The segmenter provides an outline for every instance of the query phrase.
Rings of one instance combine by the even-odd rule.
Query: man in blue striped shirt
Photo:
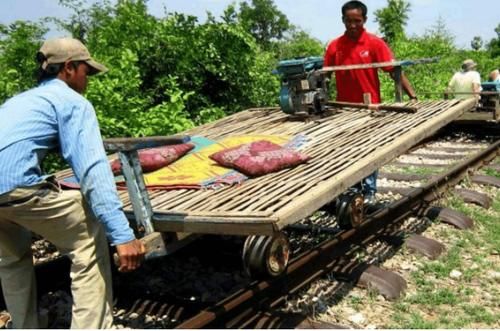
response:
[[[31,232],[35,232],[53,243],[62,254],[67,254],[72,262],[71,270],[73,303],[72,328],[112,328],[112,309],[111,276],[106,235],[110,243],[115,246],[120,259],[120,271],[131,271],[140,266],[145,250],[141,242],[136,239],[123,212],[109,164],[104,150],[95,112],[92,105],[82,95],[87,85],[87,76],[106,71],[105,67],[92,59],[87,49],[80,41],[70,38],[60,38],[45,41],[37,55],[40,66],[40,85],[10,99],[0,107],[0,115],[3,119],[0,124],[0,278],[6,303],[15,328],[38,328],[36,293],[31,250]],[[62,191],[52,178],[42,174],[40,164],[49,150],[59,148],[64,158],[70,165],[81,186],[81,190]]]

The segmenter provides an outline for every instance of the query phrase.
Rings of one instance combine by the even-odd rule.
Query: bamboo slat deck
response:
[[[255,234],[269,235],[310,215],[354,184],[411,147],[472,108],[475,102],[473,98],[464,100],[428,101],[413,104],[420,108],[416,114],[389,112],[381,113],[377,116],[363,110],[343,108],[331,116],[315,121],[290,120],[289,116],[277,108],[255,109],[247,110],[185,132],[189,135],[201,135],[214,140],[236,135],[261,134],[284,135],[307,135],[308,141],[303,151],[313,158],[307,163],[290,169],[248,180],[240,185],[214,190],[150,190],[150,197],[155,217],[154,226],[157,231],[247,235]],[[120,195],[124,203],[125,210],[130,213],[131,207],[127,192],[121,190]]]

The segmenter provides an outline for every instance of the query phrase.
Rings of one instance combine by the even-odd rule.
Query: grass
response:
[[[356,297],[354,296],[349,298],[350,300],[351,305],[356,309],[357,309],[364,304],[364,299],[360,297]]]
[[[495,177],[500,178],[500,172],[493,169],[487,169],[483,172],[487,175]]]
[[[408,314],[397,314],[393,317],[395,322],[395,325],[389,325],[388,328],[397,329],[435,329],[439,327],[434,321],[430,321],[426,318],[422,317],[418,312],[411,312]]]
[[[406,298],[407,302],[411,304],[417,304],[434,306],[441,305],[455,305],[459,303],[460,295],[451,289],[445,288],[441,289],[429,290],[424,288],[415,295]]]
[[[461,259],[460,255],[461,249],[457,247],[453,247],[452,249],[448,251],[445,257],[437,261],[432,261],[423,265],[422,271],[426,274],[432,274],[436,276],[436,278],[444,278],[448,277],[451,272],[461,266]]]
[[[487,323],[488,324],[493,325],[498,317],[497,315],[497,317],[489,312],[484,307],[480,305],[470,304],[465,304],[460,306],[461,309],[468,318],[470,322],[476,322],[486,321]]]
[[[393,324],[389,325],[388,328],[407,329],[426,329],[449,328],[463,328],[464,326],[471,325],[480,324],[485,322],[490,325],[495,325],[496,319],[495,315],[487,311],[487,309],[479,305],[473,304],[462,304],[455,308],[451,309],[438,308],[433,312],[425,313],[409,309],[408,307],[403,310],[398,309],[398,310],[393,316]]]
[[[436,168],[416,167],[416,166],[394,167],[386,166],[382,168],[385,171],[397,173],[407,174],[424,175],[433,175],[438,174],[442,172],[442,169]]]

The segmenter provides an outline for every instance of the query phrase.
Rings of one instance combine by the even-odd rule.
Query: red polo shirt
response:
[[[345,34],[329,43],[324,58],[324,66],[333,66],[393,61],[394,59],[392,52],[386,43],[380,38],[370,33],[363,31],[359,39],[354,41],[347,37]],[[337,93],[336,101],[355,102],[363,103],[363,93],[370,93],[371,97],[372,103],[381,103],[380,90],[380,83],[376,67],[375,69],[360,69],[336,71],[335,73]],[[385,71],[392,71],[392,67],[382,68]]]

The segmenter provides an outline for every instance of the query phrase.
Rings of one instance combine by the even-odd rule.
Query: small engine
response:
[[[275,73],[280,74],[281,78],[280,103],[281,108],[285,113],[295,115],[316,115],[321,114],[325,111],[328,98],[327,81],[327,73],[321,71],[323,64],[323,57],[308,57],[297,59],[280,61]]]

